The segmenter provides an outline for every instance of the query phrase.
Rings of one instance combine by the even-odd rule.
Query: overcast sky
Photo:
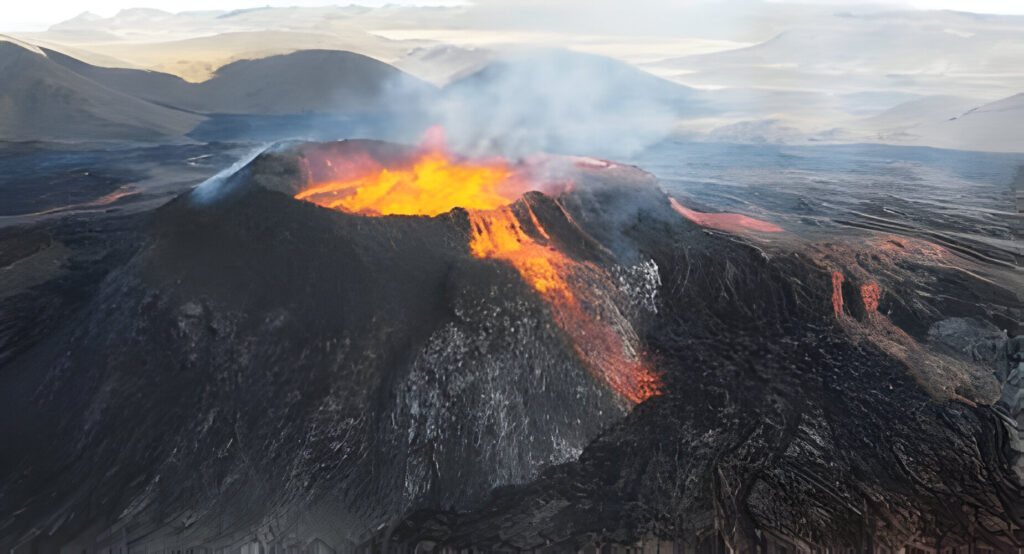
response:
[[[268,6],[314,6],[358,4],[365,5],[403,4],[410,5],[454,5],[468,3],[468,0],[208,0],[11,0],[0,11],[0,29],[7,31],[38,31],[87,11],[103,16],[112,16],[123,8],[142,7],[155,8],[171,12],[219,9],[228,10]],[[1024,14],[1024,0],[882,0],[882,2],[923,9],[948,9],[984,13],[1011,14]],[[856,4],[850,0],[768,0],[787,3]],[[677,2],[695,0],[672,0]],[[731,0],[718,0],[726,3]]]

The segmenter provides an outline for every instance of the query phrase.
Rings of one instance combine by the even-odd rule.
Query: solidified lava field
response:
[[[1,453],[0,547],[16,551],[233,552],[254,546],[277,553],[319,542],[338,552],[460,549],[572,551],[669,543],[676,549],[895,551],[912,544],[940,550],[980,544],[997,551],[1016,551],[1022,540],[1021,387],[1024,383],[1024,296],[1013,219],[972,198],[960,228],[948,203],[910,194],[886,201],[866,188],[844,196],[819,193],[826,186],[806,173],[822,150],[796,161],[790,189],[748,177],[743,188],[714,187],[707,181],[728,179],[698,146],[683,165],[654,150],[633,164],[548,154],[522,160],[466,159],[435,144],[415,147],[372,141],[277,144],[234,172],[190,190],[182,185],[172,200],[142,209],[83,201],[63,217],[40,217],[33,206],[11,211],[22,218],[0,229],[0,402],[3,444],[19,445]],[[455,180],[473,194],[448,199],[438,191]],[[96,197],[115,191],[99,176]]]

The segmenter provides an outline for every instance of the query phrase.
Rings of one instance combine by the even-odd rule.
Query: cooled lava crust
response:
[[[474,251],[476,211],[458,208],[431,216],[346,213],[295,197],[318,179],[316,160],[367,156],[388,167],[409,166],[417,155],[413,148],[368,141],[285,145],[262,154],[217,187],[181,196],[146,218],[133,219],[123,255],[109,259],[97,287],[65,286],[83,299],[4,363],[5,442],[22,446],[0,458],[6,481],[0,494],[0,547],[30,541],[39,552],[109,540],[112,530],[131,544],[236,545],[253,539],[268,544],[301,534],[335,545],[417,544],[491,550],[569,550],[654,536],[694,543],[718,534],[736,551],[754,551],[768,531],[812,546],[898,547],[917,537],[978,539],[1010,549],[1022,517],[1020,485],[1006,427],[994,410],[1016,343],[986,332],[993,324],[1019,335],[1023,311],[1019,294],[896,240],[892,255],[866,248],[711,229],[680,213],[652,176],[636,168],[591,159],[546,157],[515,168],[562,186],[526,192],[506,206],[521,236],[558,256],[579,311],[573,313],[511,261]],[[974,357],[952,347],[940,329],[959,321],[976,335]]]

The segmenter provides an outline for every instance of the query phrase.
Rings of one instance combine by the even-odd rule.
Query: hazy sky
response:
[[[89,11],[102,16],[112,16],[123,8],[142,7],[155,8],[171,12],[218,9],[228,10],[267,6],[314,6],[359,4],[366,5],[400,4],[417,5],[454,5],[467,3],[471,0],[85,0],[46,0],[24,1],[15,0],[7,3],[0,12],[0,29],[7,31],[28,31],[45,30],[48,26],[75,16],[84,11]],[[888,3],[924,9],[948,9],[983,13],[1024,14],[1024,0],[883,0],[879,3]],[[838,4],[857,4],[849,0],[768,0],[793,3]],[[725,3],[731,0],[718,0]]]

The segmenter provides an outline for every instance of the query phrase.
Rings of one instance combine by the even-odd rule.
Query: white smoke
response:
[[[259,155],[269,148],[265,143],[248,151],[230,166],[220,171],[213,176],[207,179],[198,185],[190,192],[189,197],[192,201],[202,204],[206,204],[216,199],[222,195],[226,188],[226,182],[232,176],[247,165]]]
[[[681,115],[693,109],[690,89],[661,79],[620,62],[601,57],[565,51],[544,50],[515,53],[493,63],[479,72],[452,84],[422,107],[429,121],[443,126],[454,150],[469,154],[499,154],[516,157],[543,152],[612,157],[629,156],[669,135]]]

